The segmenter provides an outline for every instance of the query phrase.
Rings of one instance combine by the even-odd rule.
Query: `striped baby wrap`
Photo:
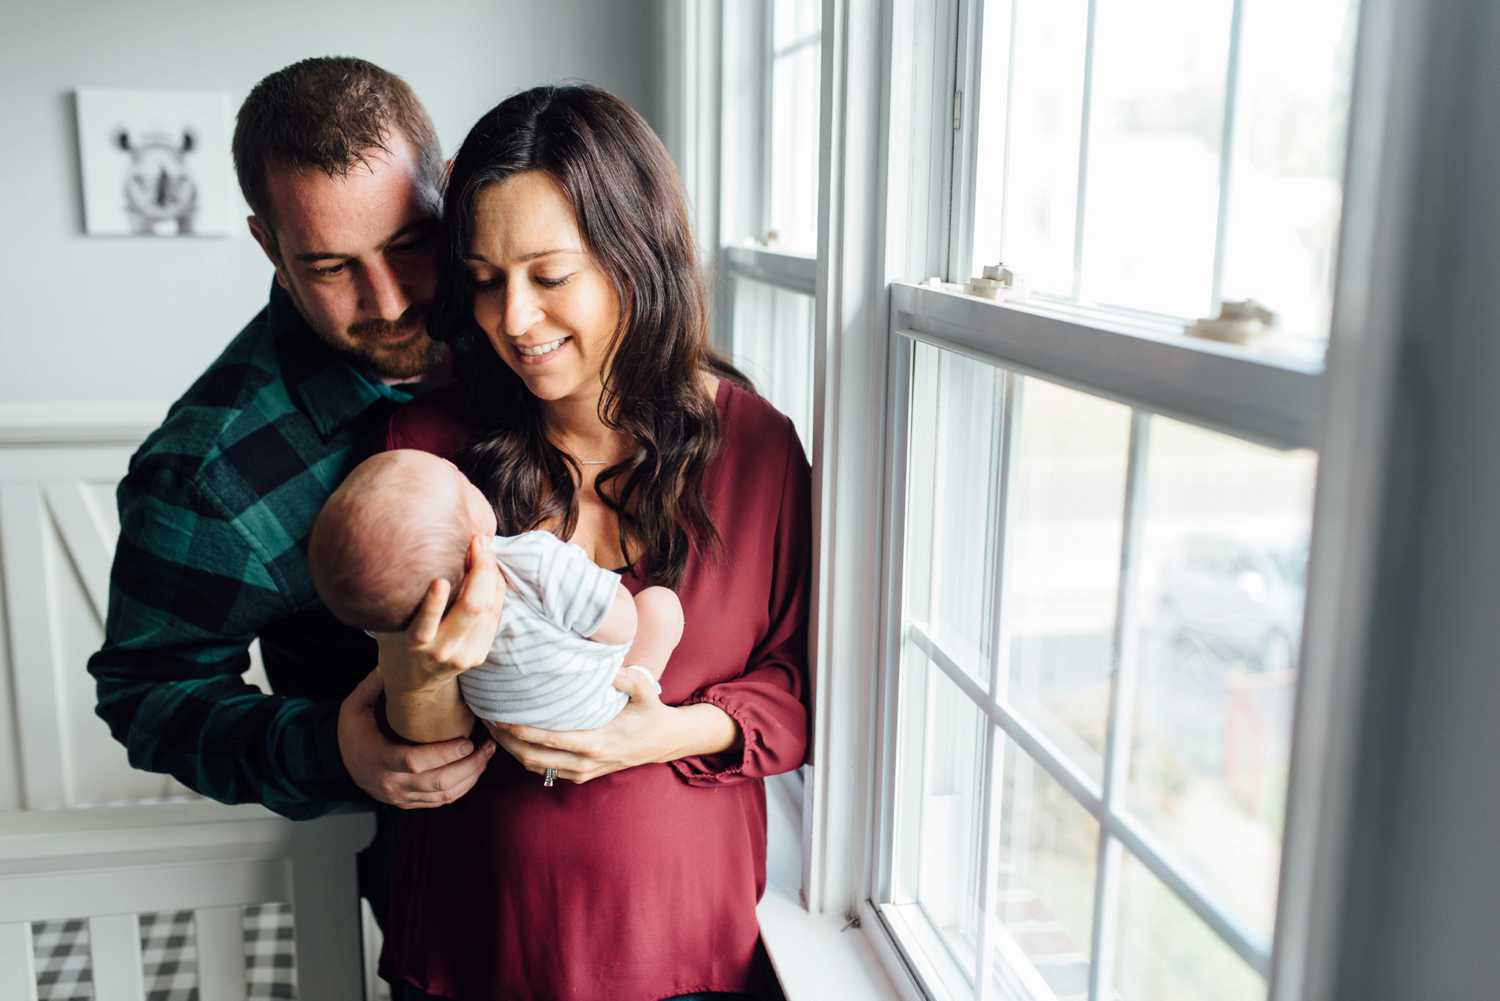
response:
[[[531,531],[515,536],[494,538],[492,551],[509,588],[492,648],[485,663],[459,675],[462,694],[475,715],[491,721],[524,724],[551,730],[590,729],[611,721],[629,700],[612,685],[630,644],[601,644],[584,638],[599,629],[615,597],[621,576],[596,565],[583,550],[544,531]]]

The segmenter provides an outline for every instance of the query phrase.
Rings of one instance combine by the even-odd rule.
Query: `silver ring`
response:
[[[552,767],[547,767],[544,773],[544,787],[550,787],[554,786],[557,773],[556,769]]]

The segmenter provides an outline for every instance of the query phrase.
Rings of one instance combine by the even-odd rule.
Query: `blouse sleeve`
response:
[[[753,780],[793,770],[803,764],[808,742],[807,681],[811,564],[810,468],[788,421],[791,439],[776,525],[768,630],[754,649],[742,676],[704,688],[682,704],[711,703],[729,714],[741,731],[743,751],[707,756],[690,756],[670,763],[690,785],[714,785]]]

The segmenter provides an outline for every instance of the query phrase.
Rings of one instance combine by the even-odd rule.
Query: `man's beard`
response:
[[[360,322],[347,328],[346,336],[351,343],[344,348],[365,367],[381,378],[392,379],[414,378],[428,371],[441,357],[444,346],[430,339],[426,329],[427,302],[412,305],[397,321],[373,320]],[[387,340],[397,340],[395,344],[387,344]]]

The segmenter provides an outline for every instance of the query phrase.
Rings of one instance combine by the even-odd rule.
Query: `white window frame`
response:
[[[886,996],[919,999],[921,959],[876,907],[884,841],[876,835],[889,811],[897,718],[891,670],[900,574],[891,528],[900,521],[897,443],[903,421],[900,377],[914,336],[1003,361],[1017,370],[1059,379],[1058,354],[1087,340],[1091,351],[1061,360],[1070,384],[1158,412],[1230,429],[1259,441],[1315,445],[1320,458],[1275,944],[1267,959],[1273,1001],[1305,1001],[1325,996],[1336,974],[1343,866],[1334,864],[1352,836],[1346,809],[1354,789],[1358,699],[1364,678],[1362,621],[1373,606],[1367,571],[1380,553],[1371,511],[1387,482],[1385,440],[1398,338],[1391,285],[1380,280],[1401,257],[1389,242],[1419,195],[1409,186],[1410,162],[1417,155],[1424,13],[1391,0],[1362,1],[1329,374],[1303,362],[1249,361],[1238,352],[1187,341],[1142,319],[1109,321],[1064,310],[982,303],[914,283],[931,274],[962,278],[970,257],[949,236],[950,205],[960,215],[970,195],[951,167],[964,162],[938,135],[951,123],[953,92],[974,79],[973,40],[962,58],[935,33],[919,30],[925,16],[954,18],[957,37],[978,40],[976,8],[901,0],[823,0],[819,247],[816,276],[814,463],[815,562],[812,759],[802,803],[802,909],[786,904],[774,874],[761,912],[766,942],[790,998],[825,996],[840,952],[857,966],[877,959],[889,983],[865,986]],[[707,143],[722,163],[712,225],[724,233],[736,151],[747,152],[744,141],[701,114],[688,145]],[[744,4],[683,2],[684,7],[712,10],[719,46]],[[1164,375],[1181,366],[1229,392],[1214,399]],[[1248,372],[1278,403],[1236,392],[1234,373]],[[738,100],[728,57],[714,69],[714,86]],[[1163,364],[1135,364],[1122,353],[1127,342]],[[724,266],[778,267],[750,252]]]
[[[813,297],[816,289],[816,255],[792,252],[765,244],[769,217],[770,185],[770,149],[761,139],[769,127],[772,102],[772,6],[769,2],[733,3],[681,0],[669,10],[663,32],[671,49],[682,48],[682,55],[669,63],[665,139],[679,162],[694,215],[695,236],[708,279],[712,298],[712,335],[717,350],[729,357],[734,356],[734,294],[736,279],[748,279],[787,292]]]
[[[1216,895],[1170,861],[1148,829],[1122,812],[1137,661],[1133,649],[1138,544],[1151,414],[1168,415],[1279,449],[1314,448],[1321,437],[1322,365],[1292,364],[1186,340],[1181,334],[1080,319],[1040,307],[992,303],[950,290],[895,282],[891,291],[891,335],[895,343],[888,387],[892,422],[886,478],[884,550],[888,583],[881,612],[883,688],[890,704],[882,717],[901,719],[903,652],[910,642],[989,719],[981,757],[981,846],[988,845],[998,806],[995,796],[998,737],[1007,738],[1098,822],[1100,837],[1094,892],[1091,955],[1107,958],[1090,964],[1090,997],[1109,998],[1107,959],[1113,936],[1123,846],[1254,971],[1270,977],[1270,944],[1239,922]],[[899,586],[904,544],[910,380],[914,346],[920,342],[1004,369],[1005,437],[991,479],[996,485],[997,524],[1002,525],[1016,461],[1012,400],[1019,375],[1032,375],[1133,407],[1126,473],[1118,609],[1114,626],[1111,695],[1101,783],[1090,777],[1003,697],[998,697],[1002,654],[991,652],[988,686],[974,680],[957,655],[920,623],[905,623]],[[915,736],[882,741],[885,808],[876,819],[877,850],[870,877],[877,900],[890,899],[898,796],[915,782],[896,757],[922,742]],[[953,964],[930,946],[906,950],[928,983],[955,983]],[[1007,948],[991,934],[991,899],[983,894],[977,968],[987,970],[994,951]],[[904,921],[912,938],[923,943],[933,938],[894,912],[902,908],[880,905],[889,925]],[[1006,532],[1002,528],[990,561],[1002,566]],[[992,986],[987,981],[974,985],[974,997],[985,999]],[[1023,984],[1030,975],[1029,965],[1017,972]]]
[[[974,163],[982,118],[979,51],[982,43],[986,3],[982,0],[961,0],[960,36],[958,46],[958,61],[961,84],[959,102],[965,108],[959,123],[957,143],[964,153],[955,169],[955,219],[973,219],[977,198],[973,175],[966,165]],[[1226,64],[1224,102],[1219,155],[1219,180],[1210,304],[1215,313],[1222,301],[1223,267],[1235,165],[1234,148],[1244,0],[1233,0]],[[1076,203],[1072,285],[1069,302],[1079,297],[1083,271],[1085,210],[1088,194],[1089,118],[1093,103],[1093,69],[1097,0],[1090,0],[1086,15],[1083,96]],[[948,273],[955,281],[961,281],[973,262],[972,226],[954,226]],[[1012,14],[1007,32],[1008,65],[1014,62],[1015,0],[1006,0]],[[1000,170],[1002,189],[1008,180],[1010,165],[1009,140]],[[1007,109],[1011,97],[1012,83],[1008,79],[1004,90]]]

